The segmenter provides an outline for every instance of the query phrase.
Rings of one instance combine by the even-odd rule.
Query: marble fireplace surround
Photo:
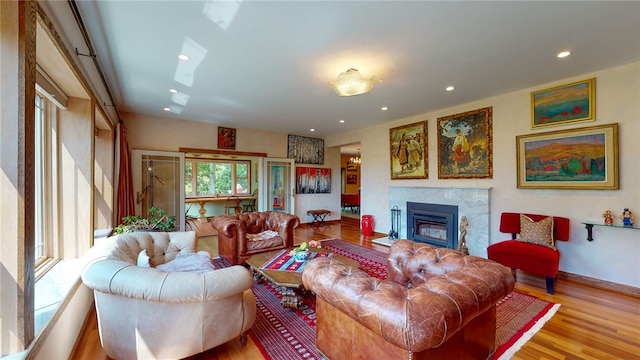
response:
[[[398,233],[399,239],[407,238],[407,202],[415,202],[435,204],[453,205],[458,206],[458,221],[465,215],[469,223],[467,230],[466,240],[469,254],[487,258],[487,248],[490,243],[490,196],[491,188],[463,188],[411,187],[399,187],[391,186],[389,190],[389,201],[390,209],[396,206],[401,210],[401,223]],[[458,231],[459,222],[455,228]]]

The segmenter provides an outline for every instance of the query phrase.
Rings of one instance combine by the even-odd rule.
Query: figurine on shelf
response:
[[[633,222],[634,218],[632,215],[631,211],[627,208],[624,208],[623,214],[619,216],[621,217],[624,226],[633,226]]]
[[[606,210],[602,215],[602,216],[604,219],[605,226],[606,225],[613,225],[613,220],[614,216],[611,210]]]

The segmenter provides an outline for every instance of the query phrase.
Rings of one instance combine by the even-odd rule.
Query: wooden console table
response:
[[[221,196],[219,197],[194,197],[185,199],[185,203],[197,203],[200,205],[198,221],[202,223],[207,222],[205,204],[209,202],[225,202],[228,196]],[[249,200],[253,200],[258,197],[252,196],[239,196],[239,201]]]

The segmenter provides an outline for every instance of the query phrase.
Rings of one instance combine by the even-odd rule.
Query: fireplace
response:
[[[410,240],[429,244],[438,247],[442,247],[456,249],[458,240],[457,232],[458,228],[458,206],[437,204],[407,202],[407,236]]]
[[[389,186],[389,208],[398,207],[402,215],[402,220],[398,232],[398,238],[407,240],[410,233],[410,223],[406,223],[408,211],[406,206],[408,202],[437,204],[458,206],[458,218],[457,222],[459,227],[459,219],[464,215],[468,220],[469,224],[466,236],[466,242],[470,254],[486,258],[487,254],[486,248],[491,244],[490,200],[492,196],[492,188],[480,187],[467,188],[455,187],[398,186]],[[391,228],[389,224],[384,224],[384,218],[380,218],[377,223],[384,228]]]

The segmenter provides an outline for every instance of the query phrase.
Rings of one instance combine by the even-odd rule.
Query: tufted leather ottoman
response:
[[[496,303],[513,290],[514,280],[509,269],[488,259],[466,255],[455,250],[438,248],[405,240],[398,240],[391,246],[387,264],[387,280],[374,279],[360,270],[346,266],[335,260],[323,258],[310,261],[305,268],[302,278],[305,287],[317,295],[317,349],[330,360],[351,359],[487,359],[495,352]]]

